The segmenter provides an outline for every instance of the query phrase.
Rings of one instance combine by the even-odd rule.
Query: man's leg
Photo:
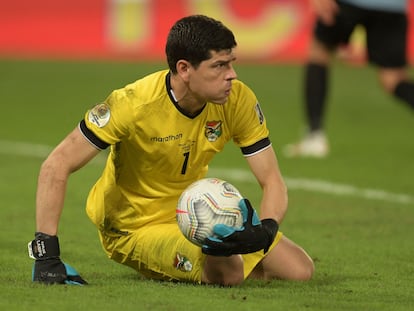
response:
[[[407,72],[405,68],[380,68],[378,72],[379,80],[382,87],[386,92],[394,96],[403,101],[407,104],[414,110],[414,82],[408,78]]]
[[[243,266],[243,260],[241,255],[235,255],[227,257],[209,256],[209,255],[205,258],[203,271],[201,279],[202,282],[208,284],[217,284],[227,286],[237,285],[242,283],[244,281]]]
[[[299,246],[284,236],[283,236],[279,242],[254,269],[249,277],[252,278],[269,280],[270,279],[275,279],[294,280],[305,281],[310,280],[314,272],[314,265],[312,260],[308,254]]]
[[[305,66],[304,79],[304,106],[305,118],[307,125],[307,132],[305,136],[300,142],[286,146],[284,152],[287,157],[307,156],[312,157],[325,157],[329,151],[328,143],[323,130],[323,121],[326,107],[326,100],[329,84],[329,64],[331,51],[315,39],[311,45],[309,60]]]

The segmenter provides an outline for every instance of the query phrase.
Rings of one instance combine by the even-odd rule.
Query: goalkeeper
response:
[[[237,79],[233,64],[236,59],[236,43],[233,33],[220,22],[202,15],[183,17],[172,26],[167,39],[166,52],[169,69],[153,73],[113,92],[103,101],[87,111],[77,126],[51,153],[42,165],[39,173],[36,206],[36,231],[34,240],[28,243],[30,256],[35,259],[33,270],[33,280],[40,283],[86,284],[85,278],[72,267],[62,261],[58,236],[58,226],[63,208],[67,182],[70,174],[81,168],[103,150],[110,148],[105,168],[87,197],[86,212],[97,228],[101,243],[108,257],[132,268],[147,278],[208,284],[237,285],[247,278],[301,280],[310,280],[315,266],[307,253],[278,230],[287,210],[287,193],[270,140],[266,120],[255,95],[250,88]],[[209,162],[231,139],[238,146],[262,189],[260,219],[247,199],[239,201],[246,221],[238,231],[221,225],[215,229],[220,238],[208,238],[202,248],[191,244],[181,233],[175,219],[176,204],[181,193],[193,182],[206,176]]]

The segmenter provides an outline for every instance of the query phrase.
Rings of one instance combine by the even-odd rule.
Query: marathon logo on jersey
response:
[[[173,264],[176,269],[184,272],[188,272],[192,271],[193,266],[189,259],[186,257],[178,253],[177,252],[175,259],[174,257],[174,262]]]
[[[109,122],[110,116],[110,109],[108,105],[104,103],[103,103],[95,105],[89,112],[88,117],[89,121],[94,124],[100,128],[104,127]]]
[[[205,135],[208,140],[208,141],[213,142],[215,141],[221,136],[222,132],[222,121],[208,121],[206,122],[205,131]]]
[[[255,110],[259,120],[260,124],[263,124],[264,120],[264,115],[261,109],[259,102],[257,102],[255,106]]]

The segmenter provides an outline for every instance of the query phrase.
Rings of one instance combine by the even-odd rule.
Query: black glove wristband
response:
[[[264,219],[261,221],[263,229],[267,233],[268,237],[268,241],[267,245],[264,249],[264,253],[266,253],[272,244],[279,229],[279,225],[278,224],[274,219],[268,218],[269,219]]]
[[[58,258],[60,255],[60,250],[58,238],[57,236],[53,236],[40,232],[35,232],[35,239],[29,242],[28,246],[29,256],[34,259],[39,260],[44,260],[54,258]]]

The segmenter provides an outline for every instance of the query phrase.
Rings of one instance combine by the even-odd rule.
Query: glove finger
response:
[[[221,250],[229,249],[231,243],[223,242],[224,241],[214,237],[209,237],[205,239],[203,244],[202,247],[204,247],[204,246],[212,249]]]
[[[233,254],[227,249],[220,249],[212,248],[206,245],[203,245],[202,248],[202,253],[213,256],[220,256],[227,257]]]
[[[253,226],[256,226],[261,224],[261,222],[255,210],[248,199],[245,198],[240,200],[239,205],[240,209],[241,209],[243,217],[243,223],[245,223],[249,224]]]
[[[76,271],[77,270],[68,264],[67,263],[63,263],[65,267],[66,271],[66,274],[69,276],[75,276],[80,274]]]
[[[65,280],[65,284],[76,285],[86,285],[88,284],[81,276],[77,275],[75,276],[67,276],[69,277]]]
[[[248,209],[247,205],[249,201],[246,199],[241,199],[238,204],[238,205],[241,210],[242,215],[243,219],[243,224],[247,222],[248,218]]]
[[[232,238],[234,236],[230,235],[229,238],[221,240],[221,239],[214,237],[210,237],[206,238],[203,244],[204,245],[211,248],[223,250],[226,249],[232,249],[238,243],[236,239],[236,243]]]
[[[254,226],[257,226],[261,224],[261,222],[255,210],[253,208],[252,222],[250,223]]]
[[[214,247],[215,248],[220,247],[221,244],[223,244],[223,241],[220,239],[212,236],[205,238],[203,245],[206,245],[210,247]]]
[[[35,263],[33,263],[32,268],[32,280],[33,282],[36,281],[35,276]]]
[[[76,270],[76,269],[66,263],[64,263],[65,269],[66,269],[67,279],[65,280],[65,284],[80,285],[84,285],[88,284],[79,274]]]
[[[235,229],[231,227],[224,224],[216,224],[215,226],[214,224],[213,230],[214,234],[215,234],[220,238],[225,238],[229,236],[235,232]]]

